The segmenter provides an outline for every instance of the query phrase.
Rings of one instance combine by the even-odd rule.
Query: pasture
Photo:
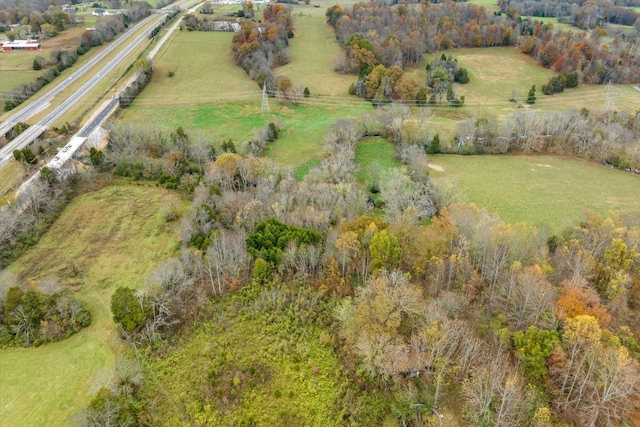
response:
[[[201,132],[216,141],[231,139],[237,147],[252,138],[256,130],[269,122],[269,116],[261,114],[262,95],[257,83],[249,78],[242,69],[234,64],[229,53],[232,34],[213,32],[180,32],[157,61],[152,81],[132,105],[123,112],[121,121],[125,123],[147,123],[169,130],[182,126],[189,131]],[[275,71],[290,77],[294,83],[309,87],[312,96],[301,100],[300,105],[285,105],[273,98],[268,99],[271,114],[282,120],[284,127],[278,140],[270,145],[265,155],[286,166],[292,166],[298,178],[304,176],[309,167],[317,163],[322,153],[322,136],[328,127],[338,119],[356,116],[372,108],[370,104],[357,99],[348,98],[347,90],[354,76],[341,76],[332,72],[333,57],[338,51],[331,29],[316,19],[307,21],[298,28],[314,27],[311,39],[291,39],[292,63]],[[306,63],[309,51],[316,44],[315,36],[324,38],[329,47],[320,45],[316,53],[322,51],[321,60],[308,67]],[[167,75],[169,71],[175,72],[172,78]]]
[[[595,163],[577,159],[549,156],[477,156],[433,155],[429,160],[434,164],[442,167],[444,171],[431,170],[430,174],[436,182],[454,183],[463,201],[473,203],[499,216],[507,223],[525,222],[532,225],[546,223],[553,232],[559,232],[563,227],[574,223],[582,218],[585,213],[590,212],[605,215],[610,211],[623,215],[633,215],[637,217],[640,212],[640,176],[606,167]]]
[[[540,88],[555,73],[540,66],[534,59],[515,48],[496,47],[480,49],[455,49],[444,52],[456,58],[461,66],[468,69],[470,80],[468,84],[456,86],[458,93],[465,96],[465,106],[457,112],[464,114],[492,114],[505,115],[517,111],[517,105],[508,100],[514,95],[519,104],[524,104],[529,88],[535,83],[537,100],[535,104],[526,108],[546,110],[562,110],[587,108],[591,110],[605,109],[607,87],[602,85],[584,85],[549,96],[543,95]],[[640,109],[640,97],[632,85],[617,85],[615,97],[615,109],[620,110],[635,111]],[[409,72],[412,77],[418,81],[426,79],[424,65],[432,59],[425,55],[425,60]]]
[[[118,286],[140,287],[144,279],[158,263],[174,255],[177,247],[176,222],[167,223],[162,214],[163,207],[174,205],[179,214],[186,210],[186,203],[175,194],[160,188],[121,183],[76,197],[37,245],[10,266],[10,270],[26,280],[37,282],[45,278],[55,278],[90,310],[93,318],[91,325],[67,340],[36,348],[9,348],[0,350],[0,418],[5,426],[56,426],[69,424],[71,417],[86,406],[94,393],[111,379],[119,342],[109,309],[111,295]]]
[[[355,154],[355,160],[359,167],[356,173],[356,177],[360,183],[364,186],[367,191],[370,191],[372,186],[379,187],[380,180],[386,172],[396,167],[401,166],[400,162],[395,159],[395,147],[392,143],[385,139],[376,137],[364,139],[357,143]]]

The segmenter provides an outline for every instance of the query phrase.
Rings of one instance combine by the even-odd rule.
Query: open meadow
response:
[[[173,206],[180,213],[185,211],[186,204],[180,197],[170,191],[153,187],[120,183],[76,197],[36,246],[10,266],[11,272],[33,283],[49,277],[58,280],[63,289],[67,289],[91,311],[92,324],[69,339],[36,348],[9,348],[0,350],[0,419],[3,426],[54,426],[69,425],[70,417],[86,407],[94,392],[111,380],[119,341],[109,308],[111,295],[118,286],[140,287],[144,279],[158,263],[174,255],[177,247],[176,222],[166,222],[162,214],[164,207]]]
[[[507,223],[525,222],[529,224],[546,223],[553,232],[559,232],[563,226],[574,224],[588,212],[605,215],[610,211],[622,215],[631,215],[636,217],[640,216],[640,176],[579,159],[550,156],[476,156],[434,155],[429,157],[433,164],[442,167],[443,171],[434,169],[429,172],[435,181],[456,187],[461,201],[473,203],[499,216]]]
[[[262,114],[261,88],[233,63],[229,53],[232,34],[215,32],[180,32],[157,61],[153,79],[144,91],[122,115],[121,121],[125,123],[146,123],[168,130],[181,126],[190,131],[203,132],[216,141],[231,139],[237,147],[252,138],[256,130],[268,123],[270,115]],[[292,52],[292,63],[275,71],[290,77],[295,84],[301,84],[310,87],[312,96],[303,100],[299,106],[282,104],[273,98],[269,99],[270,113],[281,120],[284,128],[277,141],[269,145],[266,155],[284,165],[294,167],[297,176],[302,177],[310,166],[318,162],[322,154],[322,136],[328,127],[338,119],[356,116],[365,111],[371,111],[371,104],[348,97],[347,90],[354,76],[340,76],[332,71],[333,58],[339,51],[330,29],[320,17],[312,20],[305,15],[305,22],[297,28],[304,35],[308,26],[319,37],[323,37],[328,46],[319,45],[312,39],[295,38],[290,41]],[[313,46],[321,60],[309,68],[305,59]],[[171,77],[167,76],[170,70],[176,73]]]

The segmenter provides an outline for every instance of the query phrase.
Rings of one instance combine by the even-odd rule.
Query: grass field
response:
[[[498,11],[500,10],[497,0],[473,0],[468,2],[477,5],[484,6],[487,10],[491,12]]]
[[[584,32],[584,30],[572,25],[565,23],[558,22],[558,19],[555,17],[541,17],[535,16],[530,18],[535,21],[539,21],[543,23],[549,23],[553,24],[553,29],[558,30],[576,32]]]
[[[499,216],[507,222],[514,223],[523,221],[529,224],[547,223],[556,233],[564,226],[575,223],[587,212],[605,214],[609,211],[638,216],[640,212],[640,176],[613,169],[582,160],[549,156],[473,156],[435,155],[430,157],[431,162],[444,168],[444,172],[430,171],[436,182],[445,179],[455,184],[461,193],[463,201],[472,202]]]
[[[296,7],[293,11],[296,37],[290,40],[290,47],[291,63],[277,69],[277,72],[289,76],[294,84],[300,84],[309,88],[312,94],[347,96],[350,84],[355,80],[355,76],[349,75],[341,75],[333,71],[335,57],[339,54],[340,48],[336,40],[333,30],[324,20],[315,15],[319,9],[308,6],[304,7],[302,5]]]
[[[27,171],[25,166],[22,163],[12,160],[0,169],[0,198],[8,192],[12,191],[12,190],[17,183],[17,181],[23,177]],[[0,206],[2,205],[0,202]]]
[[[256,130],[265,124],[269,117],[261,114],[261,92],[257,84],[232,62],[229,51],[232,35],[228,33],[180,32],[158,60],[152,81],[143,92],[123,114],[120,121],[127,123],[148,123],[170,130],[180,126],[190,131],[200,131],[219,141],[232,139],[237,147],[252,138]],[[266,155],[282,164],[294,167],[297,177],[303,176],[309,167],[317,163],[322,153],[322,136],[328,127],[338,119],[356,116],[362,112],[372,110],[370,104],[357,100],[345,101],[347,89],[354,76],[341,76],[333,73],[331,55],[338,51],[329,28],[318,24],[319,18],[302,25],[313,28],[314,34],[324,37],[327,43],[333,43],[332,51],[323,55],[325,59],[310,67],[306,65],[304,51],[309,49],[310,40],[297,45],[297,40],[292,41],[292,51],[298,53],[289,66],[276,71],[290,76],[294,82],[309,86],[313,95],[298,106],[282,105],[273,98],[269,100],[271,113],[283,120],[284,128],[276,142],[270,145]],[[330,95],[339,90],[343,96],[320,96],[316,91]],[[306,73],[315,68],[317,73],[311,78],[305,78]],[[176,72],[173,77],[166,76],[169,70]],[[203,70],[207,70],[208,77],[203,77]],[[328,52],[329,47],[317,49]],[[330,61],[321,68],[324,60]]]
[[[67,340],[36,348],[0,349],[0,424],[8,426],[54,426],[67,425],[71,416],[85,407],[96,390],[111,380],[118,341],[109,308],[111,293],[119,286],[138,287],[149,272],[161,261],[173,255],[177,246],[175,228],[178,223],[166,223],[159,212],[162,206],[172,203],[183,213],[186,205],[175,193],[153,187],[121,184],[108,187],[76,198],[41,240],[38,246],[28,252],[10,267],[11,271],[27,279],[39,280],[50,277],[58,279],[66,288],[78,289],[73,294],[90,309],[94,320],[90,326]]]
[[[373,184],[378,185],[381,178],[384,173],[395,167],[401,166],[400,162],[395,159],[395,146],[387,140],[382,138],[368,138],[359,142],[356,147],[355,158],[356,162],[359,166],[359,171],[355,174],[358,180],[368,191]]]

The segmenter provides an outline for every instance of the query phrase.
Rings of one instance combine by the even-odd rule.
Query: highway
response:
[[[54,97],[67,87],[76,79],[81,76],[127,39],[127,35],[152,21],[158,19],[150,28],[139,35],[125,47],[95,75],[42,119],[39,123],[31,125],[27,130],[13,140],[0,150],[0,168],[12,159],[14,150],[24,148],[40,135],[70,108],[89,92],[93,87],[118,65],[141,43],[147,40],[153,27],[165,18],[164,14],[155,14],[144,19],[89,62],[76,71],[69,77],[44,96],[33,101],[19,112],[13,115],[0,125],[0,132],[7,133],[18,121],[24,121],[47,108]],[[80,147],[91,133],[106,120],[115,109],[118,102],[117,95],[114,95],[108,105],[96,114],[90,123],[81,129],[47,166],[60,169],[64,164]],[[168,39],[170,34],[178,28],[179,18],[148,56],[150,60]],[[178,7],[185,6],[190,2],[192,8],[189,12],[195,12],[195,4],[199,4],[201,0],[188,0],[174,4]]]
[[[9,117],[0,124],[0,135],[6,135],[16,123],[25,121],[49,106],[51,101],[60,93],[90,69],[101,61],[106,56],[126,41],[129,35],[135,32],[139,29],[158,16],[153,14],[143,20],[116,39],[105,49],[98,54],[77,70],[72,73],[66,80],[55,79],[50,85],[55,85],[54,89],[50,91],[38,99],[25,101],[26,107],[18,107],[20,110]],[[37,93],[34,98],[38,96]]]
[[[25,147],[41,134],[70,108],[83,97],[111,71],[123,61],[141,42],[148,40],[150,30],[142,33],[120,50],[117,55],[104,66],[97,74],[92,77],[75,92],[66,99],[38,123],[32,126],[0,150],[0,168],[12,158],[13,151]],[[3,123],[0,132],[4,131],[6,125],[10,131],[13,125],[19,121],[24,121],[31,117],[48,106],[53,98],[72,83],[76,79],[87,72],[108,54],[123,43],[127,38],[128,31],[124,36],[118,39],[115,44],[107,48],[80,69],[76,71],[68,78],[43,97],[35,101]],[[165,16],[155,14],[145,19],[130,30],[134,32],[151,21],[156,20],[158,25]]]

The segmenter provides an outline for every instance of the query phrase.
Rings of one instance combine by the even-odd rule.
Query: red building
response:
[[[38,50],[42,48],[36,39],[31,39],[27,40],[14,40],[13,42],[7,41],[9,42],[0,42],[0,46],[3,51],[18,50]]]

